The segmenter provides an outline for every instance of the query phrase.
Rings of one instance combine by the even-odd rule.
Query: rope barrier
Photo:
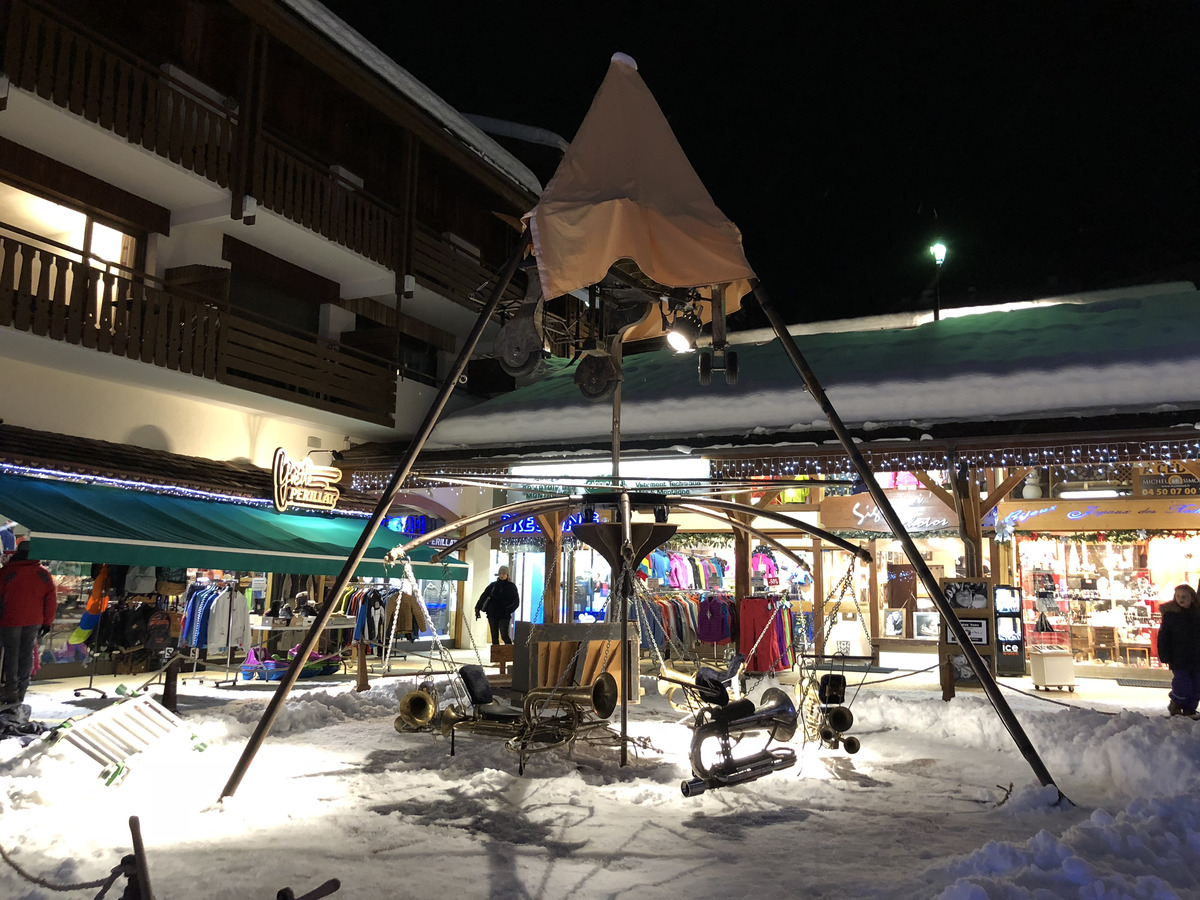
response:
[[[136,875],[136,864],[133,856],[127,856],[122,859],[121,863],[113,867],[108,877],[92,881],[67,884],[55,883],[29,873],[13,860],[5,849],[0,845],[0,858],[23,878],[31,883],[53,891],[66,892],[84,890],[99,887],[100,891],[96,896],[96,900],[101,900],[118,877]]]

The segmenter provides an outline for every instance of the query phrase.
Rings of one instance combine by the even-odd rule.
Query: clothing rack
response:
[[[87,665],[89,674],[88,684],[73,691],[74,696],[78,698],[89,692],[97,694],[99,699],[103,699],[107,698],[107,693],[103,690],[94,686],[94,677],[97,664],[99,660],[98,655],[89,648],[88,653],[89,660]]]
[[[204,582],[210,586],[217,586],[224,590],[231,591],[230,603],[228,604],[226,630],[227,641],[224,665],[224,678],[213,682],[214,687],[231,687],[237,685],[237,677],[233,667],[234,648],[231,641],[234,597],[238,588],[238,580],[209,579]],[[191,680],[203,683],[207,675],[198,674],[200,662],[204,662],[207,670],[208,657],[207,648],[198,648],[189,646],[186,659],[192,661]],[[181,681],[186,684],[189,677],[182,677]]]

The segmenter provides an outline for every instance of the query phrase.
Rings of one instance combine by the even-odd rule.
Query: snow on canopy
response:
[[[793,328],[797,341],[843,421],[850,427],[921,426],[931,423],[1037,420],[1200,409],[1200,353],[1194,336],[1200,328],[1200,293],[1189,282],[1119,289],[997,308],[943,311],[941,321],[923,321],[913,316],[841,321]],[[740,378],[734,386],[717,379],[705,387],[697,382],[695,355],[660,351],[628,356],[623,360],[622,437],[627,443],[671,439],[699,446],[719,441],[736,443],[739,436],[777,434],[782,442],[804,441],[829,430],[821,410],[795,374],[777,340],[763,333],[731,334],[740,358]],[[541,380],[442,419],[427,445],[432,450],[572,445],[609,439],[612,409],[582,398],[572,381],[573,367],[560,363]]]
[[[544,296],[552,298],[599,283],[617,260],[632,259],[644,274],[663,286],[688,288],[747,281],[755,276],[743,253],[741,232],[717,207],[687,158],[632,58],[620,53],[613,56],[607,73],[576,136],[536,206],[523,217],[530,229]],[[736,301],[726,300],[727,309],[736,309]]]

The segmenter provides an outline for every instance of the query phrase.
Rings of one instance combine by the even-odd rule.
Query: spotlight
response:
[[[689,352],[696,349],[696,341],[700,335],[702,324],[698,316],[692,310],[687,310],[676,315],[667,335],[668,344],[678,353]]]
[[[656,523],[667,523],[669,518],[669,507],[666,505],[656,505],[654,508],[654,518]]]

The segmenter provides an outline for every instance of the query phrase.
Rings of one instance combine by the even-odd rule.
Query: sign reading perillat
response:
[[[273,481],[274,505],[279,512],[284,512],[290,507],[330,510],[336,507],[341,491],[334,485],[343,478],[341,470],[335,467],[316,465],[307,457],[299,461],[292,460],[283,448],[277,448],[274,455],[272,471]]]

